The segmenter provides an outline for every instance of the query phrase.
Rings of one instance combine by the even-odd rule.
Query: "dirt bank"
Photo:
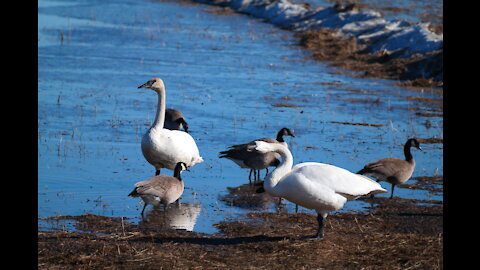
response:
[[[336,35],[337,31],[328,29],[319,29],[317,30],[309,30],[296,34],[299,40],[299,44],[303,47],[307,48],[312,54],[311,58],[322,61],[328,61],[333,65],[344,69],[359,72],[354,75],[358,77],[379,78],[383,78],[395,80],[400,80],[403,85],[407,86],[430,87],[443,87],[443,80],[434,79],[443,72],[443,51],[438,51],[425,55],[417,55],[407,58],[394,58],[392,53],[379,53],[373,54],[362,51],[355,37],[346,40]]]
[[[438,12],[422,17],[435,23],[426,25],[414,24],[404,21],[388,22],[375,13],[377,6],[371,6],[360,1],[335,1],[331,6],[317,12],[309,4],[299,5],[292,4],[288,1],[261,1],[256,4],[245,3],[246,6],[238,4],[238,1],[218,0],[196,0],[200,2],[219,6],[211,13],[229,15],[235,12],[244,13],[263,19],[280,27],[295,32],[300,45],[310,51],[313,59],[329,62],[333,65],[348,70],[355,71],[357,77],[381,78],[399,80],[402,85],[424,87],[443,87],[443,46],[426,44],[441,37],[443,43],[443,13]],[[435,49],[422,49],[434,45]],[[370,23],[365,23],[366,17],[370,18]],[[379,21],[383,21],[375,27],[366,25],[376,25]],[[403,25],[395,31],[390,29]],[[405,37],[399,38],[402,30]],[[377,31],[374,35],[369,31]],[[390,9],[384,5],[383,9]]]
[[[439,202],[421,206],[412,201],[396,198],[391,200],[380,198],[369,199],[372,203],[380,203],[371,209],[371,213],[342,213],[329,215],[325,228],[326,238],[322,241],[311,241],[303,238],[313,235],[316,229],[316,219],[314,215],[302,213],[263,213],[255,212],[247,214],[240,220],[220,222],[217,226],[222,233],[215,235],[209,235],[178,230],[158,230],[154,228],[136,225],[122,219],[91,215],[60,217],[55,219],[74,219],[78,232],[69,232],[61,230],[54,232],[38,232],[38,253],[39,269],[65,268],[86,269],[103,269],[107,268],[124,269],[228,269],[408,269],[443,269],[443,205]]]

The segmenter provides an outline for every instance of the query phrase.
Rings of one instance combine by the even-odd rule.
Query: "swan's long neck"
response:
[[[156,116],[154,122],[152,126],[152,129],[156,129],[158,128],[162,129],[164,125],[165,118],[166,102],[166,98],[165,89],[163,88],[158,88],[160,89],[156,89],[156,91],[158,95],[158,100]]]
[[[293,157],[291,153],[288,148],[282,145],[278,144],[271,144],[274,148],[273,152],[278,153],[281,157],[281,161],[277,168],[270,173],[267,177],[264,183],[264,187],[266,190],[274,188],[281,180],[285,175],[291,171],[293,164]]]

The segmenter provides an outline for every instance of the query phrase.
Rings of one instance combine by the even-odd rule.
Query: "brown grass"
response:
[[[107,268],[124,269],[304,269],[442,269],[443,259],[443,207],[441,203],[430,206],[420,206],[409,200],[399,199],[372,198],[372,203],[380,203],[371,214],[337,213],[327,217],[325,231],[325,239],[321,241],[308,240],[304,238],[315,234],[317,224],[315,216],[304,213],[293,214],[285,213],[249,213],[243,219],[217,224],[222,234],[212,235],[174,230],[150,231],[125,221],[122,226],[121,219],[91,215],[74,217],[80,223],[92,223],[82,227],[89,228],[89,232],[38,232],[38,245],[39,269],[103,269]],[[110,219],[110,226],[98,226],[99,231],[95,230],[97,224],[108,224]]]
[[[426,66],[436,67],[443,66],[436,62],[443,60],[443,52],[434,52],[440,54],[440,57],[432,57],[434,63],[424,63],[425,56],[415,56],[405,59],[395,58],[388,54],[380,53],[373,54],[361,52],[363,48],[359,45],[354,37],[347,39],[343,39],[335,35],[336,30],[324,29],[308,30],[297,34],[300,45],[310,50],[312,54],[311,58],[324,61],[328,61],[333,65],[348,70],[360,72],[359,77],[369,77],[384,78],[398,80],[402,80],[406,86],[428,87],[435,86],[442,86],[444,82],[439,82],[430,77],[425,78],[413,76],[407,72],[409,67],[411,69]]]

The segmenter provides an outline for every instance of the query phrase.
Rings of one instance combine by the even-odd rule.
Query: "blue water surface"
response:
[[[327,64],[306,59],[308,52],[301,49],[292,33],[243,15],[219,15],[217,7],[185,2],[165,1],[107,0],[55,1],[38,1],[38,216],[42,218],[60,215],[94,214],[127,218],[139,223],[142,206],[137,198],[127,197],[134,183],[154,176],[155,169],[143,159],[139,140],[154,119],[157,97],[153,91],[136,88],[154,76],[163,78],[167,91],[167,106],[182,110],[205,161],[183,174],[186,187],[181,202],[201,209],[195,215],[195,232],[216,233],[214,224],[252,210],[230,206],[219,199],[229,188],[248,183],[248,170],[240,168],[230,161],[218,158],[218,153],[231,145],[263,137],[275,137],[276,132],[284,126],[295,130],[296,138],[287,138],[296,163],[307,161],[330,163],[357,172],[365,163],[387,156],[403,157],[403,144],[409,137],[428,138],[441,138],[443,133],[443,117],[425,117],[417,112],[431,111],[432,107],[410,97],[442,99],[430,91],[413,91],[395,86],[393,81],[373,79],[358,79]],[[413,176],[443,175],[443,144],[423,145],[425,152],[413,151],[417,166]],[[442,194],[433,195],[426,191],[396,188],[395,197],[442,200]],[[347,203],[343,211],[361,210],[369,205],[361,201]],[[381,127],[342,124],[338,122],[371,123]],[[46,229],[52,225],[40,220],[39,227]],[[293,211],[294,205],[287,202],[287,211]],[[432,121],[432,127],[425,128],[426,119]],[[277,211],[274,205],[262,211]],[[170,170],[163,169],[161,174],[172,174]],[[314,213],[310,210],[299,208],[302,212]],[[390,184],[381,184],[390,191]]]

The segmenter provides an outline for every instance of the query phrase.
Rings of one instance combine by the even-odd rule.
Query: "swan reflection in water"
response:
[[[140,227],[141,226],[155,227],[157,229],[175,229],[180,230],[193,231],[196,221],[201,209],[201,204],[197,203],[192,204],[188,203],[179,203],[181,202],[168,205],[165,209],[161,206],[153,208],[153,210],[146,212],[146,217],[142,219],[139,223]]]

